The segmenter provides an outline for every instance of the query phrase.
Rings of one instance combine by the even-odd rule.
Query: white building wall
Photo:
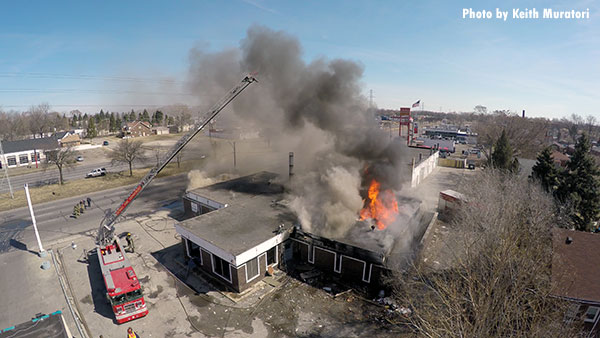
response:
[[[413,167],[412,173],[411,188],[415,187],[431,173],[437,166],[439,155],[439,151],[436,151],[425,160],[418,164],[417,166]]]
[[[3,168],[4,165],[8,165],[8,168],[13,168],[23,166],[31,165],[35,165],[35,159],[33,150],[26,151],[17,152],[9,153],[5,153],[3,157],[0,153],[0,162]],[[39,157],[38,164],[45,159],[44,152],[36,151]],[[8,163],[10,158],[14,158],[17,164],[12,165]],[[22,162],[21,163],[21,159],[25,159],[26,156],[27,160]]]

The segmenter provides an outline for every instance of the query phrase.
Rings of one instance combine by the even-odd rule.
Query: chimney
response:
[[[293,166],[294,168],[294,154],[293,152],[289,152],[289,180],[291,180],[293,175],[294,175]]]

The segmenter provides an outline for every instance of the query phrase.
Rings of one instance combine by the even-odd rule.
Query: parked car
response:
[[[85,178],[88,178],[101,176],[105,176],[107,172],[105,168],[98,168],[94,169],[86,174]]]
[[[107,141],[103,141],[103,146],[108,146],[109,144],[109,142]]]
[[[77,156],[76,161],[79,162],[83,162],[84,160],[83,156]]]

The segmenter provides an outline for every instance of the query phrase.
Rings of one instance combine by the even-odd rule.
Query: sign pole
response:
[[[35,234],[38,244],[40,252],[40,256],[43,257],[46,255],[45,251],[42,245],[41,241],[37,227],[33,209],[32,205],[29,191],[28,186],[28,184],[25,184],[24,187],[31,216],[34,230]]]

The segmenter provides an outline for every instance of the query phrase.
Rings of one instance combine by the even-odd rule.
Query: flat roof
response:
[[[41,337],[54,338],[69,338],[68,330],[63,322],[61,310],[38,318],[35,318],[30,321],[7,328],[0,328],[0,338],[18,337],[23,338],[37,338]]]
[[[277,183],[278,175],[273,173],[263,171],[258,173],[188,191],[185,195],[194,195],[203,197],[226,206],[179,223],[180,226],[200,238],[235,256],[239,255],[276,236],[280,225],[283,224],[283,229],[290,229],[297,221],[297,217],[286,207],[287,203],[284,199],[284,190],[283,185]]]

